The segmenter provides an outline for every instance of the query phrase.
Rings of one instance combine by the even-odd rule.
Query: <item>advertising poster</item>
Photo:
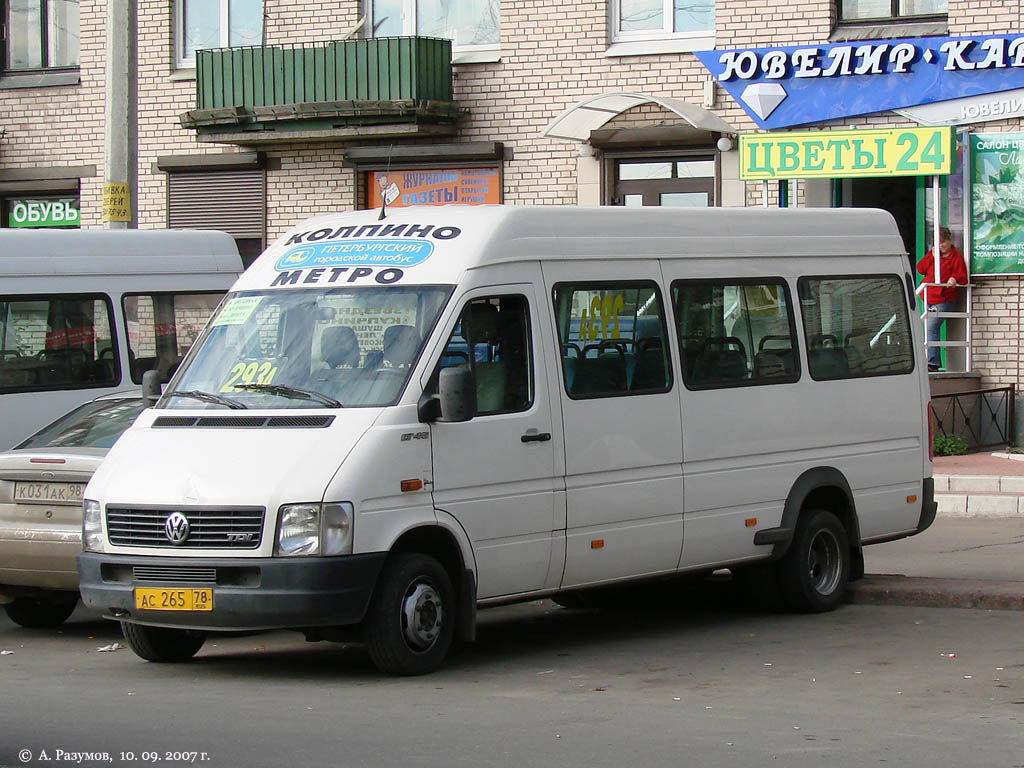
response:
[[[422,169],[369,173],[367,187],[367,207],[371,209],[381,208],[382,194],[389,207],[404,207],[422,205],[467,204],[497,204],[501,202],[500,176],[498,168],[459,168],[455,169]]]
[[[1024,133],[999,133],[995,134],[976,134],[971,136],[971,196],[972,226],[970,271],[972,275],[985,274],[1024,274]]]

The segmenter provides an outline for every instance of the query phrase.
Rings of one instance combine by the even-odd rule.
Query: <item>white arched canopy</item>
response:
[[[737,129],[707,110],[677,99],[630,92],[612,92],[585,98],[562,112],[543,129],[540,136],[558,140],[586,142],[590,137],[591,132],[600,128],[617,115],[631,108],[648,103],[654,103],[676,114],[697,133],[738,134]]]

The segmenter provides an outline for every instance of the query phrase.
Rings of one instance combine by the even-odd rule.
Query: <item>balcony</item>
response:
[[[455,125],[463,112],[453,100],[450,40],[424,37],[395,37],[287,46],[264,46],[201,50],[196,53],[196,109],[180,114],[182,126],[196,131],[198,141],[252,145],[284,142],[448,136],[455,134]]]

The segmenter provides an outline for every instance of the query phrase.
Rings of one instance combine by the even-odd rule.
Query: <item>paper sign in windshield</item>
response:
[[[246,296],[244,297],[234,297],[229,300],[222,310],[212,322],[211,326],[238,325],[245,323],[254,310],[263,299],[259,296]]]
[[[316,244],[307,244],[289,250],[278,259],[275,266],[276,271],[292,270],[307,267],[382,266],[410,267],[425,261],[433,253],[434,245],[429,241],[411,241],[407,239],[376,239]]]

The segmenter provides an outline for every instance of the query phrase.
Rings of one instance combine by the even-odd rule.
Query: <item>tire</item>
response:
[[[4,606],[8,616],[15,623],[27,628],[50,628],[59,626],[67,620],[76,608],[78,601],[78,593],[66,594],[56,593],[53,597],[41,598],[35,598],[25,597],[17,598]]]
[[[788,552],[779,563],[779,583],[784,601],[793,610],[804,612],[822,612],[831,610],[838,606],[844,595],[850,574],[850,555],[848,537],[845,529],[836,515],[826,510],[806,510],[801,514],[796,534]]]
[[[456,607],[453,587],[448,573],[436,559],[419,553],[395,553],[388,560],[381,575],[363,625],[363,638],[370,657],[376,667],[386,674],[408,676],[426,674],[439,668],[452,644],[456,622]]]
[[[205,634],[184,630],[146,626],[122,621],[121,628],[124,637],[134,652],[140,657],[148,661],[160,663],[174,663],[188,661],[198,652],[205,642]]]
[[[587,592],[575,591],[570,591],[563,593],[559,593],[549,597],[553,602],[563,608],[570,609],[589,609],[598,607],[592,594]]]

